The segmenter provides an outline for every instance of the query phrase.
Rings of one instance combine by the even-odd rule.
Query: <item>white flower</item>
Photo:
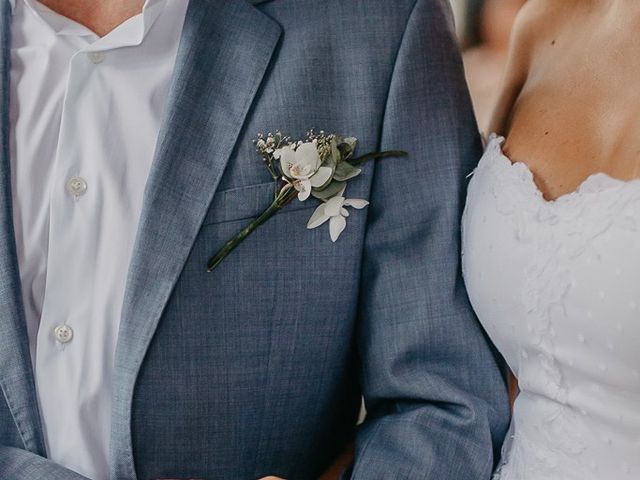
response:
[[[342,191],[318,207],[310,219],[307,226],[308,229],[314,229],[329,221],[331,241],[336,242],[346,227],[346,219],[349,215],[348,210],[344,207],[352,207],[358,209],[365,208],[370,202],[360,199],[348,199],[344,197],[344,187]]]
[[[280,160],[283,174],[289,179],[293,179],[293,185],[299,193],[298,197],[300,201],[304,201],[308,199],[311,194],[312,188],[319,188],[326,184],[331,178],[333,174],[333,170],[329,167],[322,166],[322,162],[316,144],[313,142],[299,144],[295,149],[289,145],[276,150],[273,155],[275,159]]]

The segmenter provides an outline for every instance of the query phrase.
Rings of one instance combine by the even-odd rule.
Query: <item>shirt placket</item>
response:
[[[98,273],[92,263],[104,232],[97,231],[95,219],[99,214],[100,194],[94,187],[107,159],[99,140],[107,125],[109,112],[108,97],[100,94],[101,74],[99,69],[104,66],[106,52],[87,52],[81,49],[70,57],[66,89],[61,114],[61,120],[49,205],[49,237],[46,286],[38,336],[36,364],[36,379],[39,395],[48,399],[42,410],[46,428],[59,432],[76,425],[81,420],[82,398],[91,398],[92,392],[84,391],[82,397],[76,393],[88,388],[83,379],[91,369],[91,340],[100,318],[95,318],[92,306],[96,287],[95,280]]]

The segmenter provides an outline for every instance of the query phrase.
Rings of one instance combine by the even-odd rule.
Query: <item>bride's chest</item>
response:
[[[559,49],[539,54],[532,62],[529,74],[512,106],[504,133],[507,138],[505,150],[512,159],[524,161],[529,165],[547,199],[553,199],[575,190],[582,181],[594,172],[603,172],[622,181],[640,177],[640,98],[636,92],[637,79],[640,75],[640,57],[625,49],[626,55],[622,54],[619,45],[604,53],[601,46],[594,45],[591,49],[581,50],[565,56]]]
[[[515,372],[523,365],[538,364],[543,374],[552,377],[558,375],[557,368],[602,378],[620,385],[635,385],[640,392],[640,353],[637,346],[640,341],[640,183],[624,183],[602,176],[593,177],[582,185],[577,193],[562,197],[556,202],[546,202],[533,182],[529,171],[522,164],[513,166],[496,150],[488,151],[470,184],[467,207],[463,222],[463,263],[465,279],[471,300],[485,329]]]

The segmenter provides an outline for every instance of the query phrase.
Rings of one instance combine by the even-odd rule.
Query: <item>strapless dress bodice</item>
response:
[[[545,200],[526,164],[512,162],[502,152],[502,138],[493,136],[470,182],[467,203],[463,219],[463,271],[470,299],[486,331],[518,378],[521,391],[515,405],[511,431],[504,448],[503,463],[496,476],[502,480],[640,480],[640,181],[623,182],[600,173],[589,177],[577,191],[552,201]]]

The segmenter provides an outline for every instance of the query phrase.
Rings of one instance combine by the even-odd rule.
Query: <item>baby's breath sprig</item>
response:
[[[260,154],[273,180],[277,182],[281,178],[274,163],[273,153],[282,146],[290,144],[291,141],[289,137],[284,136],[279,130],[274,134],[270,132],[265,136],[263,133],[258,134],[257,138],[253,141],[256,147],[256,151]]]

